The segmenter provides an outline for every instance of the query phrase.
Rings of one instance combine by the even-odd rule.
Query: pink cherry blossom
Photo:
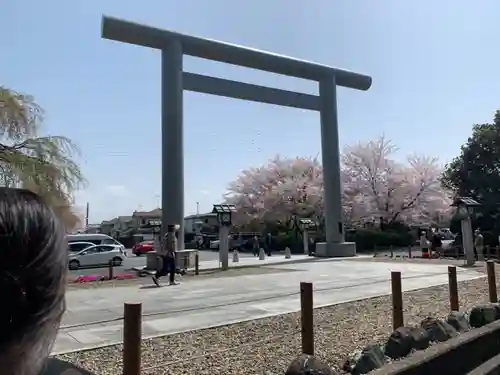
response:
[[[397,220],[411,224],[416,223],[430,223],[437,215],[448,214],[451,201],[447,191],[443,190],[439,180],[442,170],[436,158],[413,155],[407,157],[405,163],[395,161],[392,157],[397,150],[391,142],[382,137],[377,140],[346,147],[341,157],[342,163],[341,179],[343,184],[343,204],[345,220],[353,225],[382,220],[388,223]],[[237,212],[235,219],[237,224],[243,224],[253,221],[277,221],[286,222],[293,215],[318,219],[323,216],[323,184],[321,163],[315,158],[283,158],[277,155],[266,165],[245,170],[229,186],[225,197],[227,202],[236,206]]]

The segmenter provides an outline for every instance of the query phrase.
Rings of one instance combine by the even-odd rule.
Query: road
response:
[[[146,257],[145,255],[138,257],[133,254],[130,249],[127,249],[127,258],[123,264],[119,267],[114,267],[114,273],[116,274],[130,272],[128,271],[134,267],[142,267],[146,265]],[[69,271],[70,278],[74,278],[78,276],[85,275],[108,275],[108,270],[107,266],[102,268],[89,268]],[[202,250],[199,253],[199,258],[200,262],[214,260],[218,259],[218,251]],[[240,257],[252,257],[252,255],[248,253],[239,253]]]
[[[115,267],[114,270],[115,275],[121,273],[127,273],[134,267],[142,267],[146,265],[146,257],[145,255],[138,257],[133,254],[130,249],[127,249],[127,255],[128,257],[121,267]],[[108,270],[107,266],[102,268],[91,268],[69,271],[70,278],[74,278],[83,275],[108,275]],[[200,258],[199,257],[200,262],[214,260],[218,259],[218,251],[202,250],[199,252]],[[394,255],[408,255],[408,250],[405,248],[401,249],[396,249],[393,251]],[[377,256],[386,256],[390,255],[390,250],[384,250],[377,252]],[[413,256],[417,256],[421,255],[420,250],[421,249],[413,247]],[[240,253],[240,257],[252,257],[251,253]],[[446,247],[450,245],[452,241],[443,241],[443,247]]]

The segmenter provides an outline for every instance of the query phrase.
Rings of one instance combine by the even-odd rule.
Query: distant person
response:
[[[254,236],[252,240],[252,253],[254,256],[258,256],[259,254],[260,247],[259,244],[259,240],[257,236]]]
[[[426,232],[422,230],[420,236],[420,246],[422,254],[422,257],[429,257],[428,248],[428,241]]]
[[[159,253],[161,260],[162,264],[160,270],[155,273],[152,277],[153,282],[159,287],[161,286],[160,282],[160,278],[169,274],[169,285],[176,285],[175,279],[176,269],[176,254],[177,246],[176,225],[167,225],[167,233],[165,234],[163,243],[161,244]]]
[[[475,237],[474,242],[474,248],[476,255],[477,260],[480,261],[484,261],[484,238],[479,229],[476,229],[475,234],[474,232]]]
[[[442,245],[442,241],[440,233],[439,234],[436,230],[433,235],[431,241],[431,251],[435,253],[439,254],[441,253]]]
[[[273,242],[272,235],[271,233],[267,233],[265,240],[265,249],[268,257],[272,255],[272,248]]]
[[[22,189],[0,188],[0,294],[4,302],[0,312],[0,364],[3,373],[17,375],[60,375],[64,370],[71,369],[73,374],[77,375],[89,373],[61,360],[49,359],[65,308],[65,298],[66,278],[68,270],[68,253],[64,227],[54,213],[39,196],[27,190]]]
[[[310,236],[309,238],[308,253],[309,256],[313,256],[315,253],[314,249],[315,247],[315,242],[314,238]]]

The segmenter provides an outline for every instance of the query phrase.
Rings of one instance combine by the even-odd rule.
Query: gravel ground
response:
[[[144,341],[142,350],[143,358],[141,375],[181,374],[212,375],[254,375],[266,370],[282,375],[293,358],[301,353],[300,333],[300,313],[292,313],[233,325],[178,334]],[[315,309],[315,346],[316,356],[338,370],[349,353],[370,343],[385,341],[392,329],[391,300],[390,296],[384,296]],[[430,316],[445,317],[449,311],[448,285],[443,285],[411,292],[404,293],[405,323],[417,324],[424,318]],[[122,346],[118,345],[95,350],[62,355],[58,357],[100,374],[120,374],[122,370]],[[459,283],[460,310],[467,310],[478,304],[488,302],[488,291],[486,278]]]

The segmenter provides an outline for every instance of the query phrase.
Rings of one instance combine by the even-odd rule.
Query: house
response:
[[[197,230],[201,230],[202,227],[206,227],[217,228],[219,224],[218,225],[217,213],[206,213],[204,214],[198,214],[186,216],[184,219],[184,229],[185,233],[197,233]]]
[[[132,226],[132,216],[119,216],[107,221],[103,221],[101,224],[101,233],[108,235],[114,238],[117,238],[124,235],[125,233],[129,232]]]
[[[110,220],[102,221],[100,227],[101,225],[101,233],[106,235],[111,236],[111,233],[114,226],[114,222],[116,219],[117,218]]]
[[[153,238],[153,235],[160,232],[162,211],[159,207],[151,211],[134,211],[131,216],[121,216],[105,221],[100,224],[100,232],[125,242],[124,238],[130,238],[135,237],[134,242],[139,242],[143,240],[149,240]],[[203,229],[204,232],[216,232],[218,227],[217,215],[214,213],[204,213],[206,214],[189,215],[184,218],[184,229],[185,233],[190,233],[194,234]]]
[[[85,229],[84,232],[88,234],[95,234],[102,233],[102,229],[101,224],[88,224]]]
[[[161,208],[157,208],[151,211],[134,211],[132,215],[132,226],[136,229],[149,225],[152,220],[161,220],[162,211]]]

